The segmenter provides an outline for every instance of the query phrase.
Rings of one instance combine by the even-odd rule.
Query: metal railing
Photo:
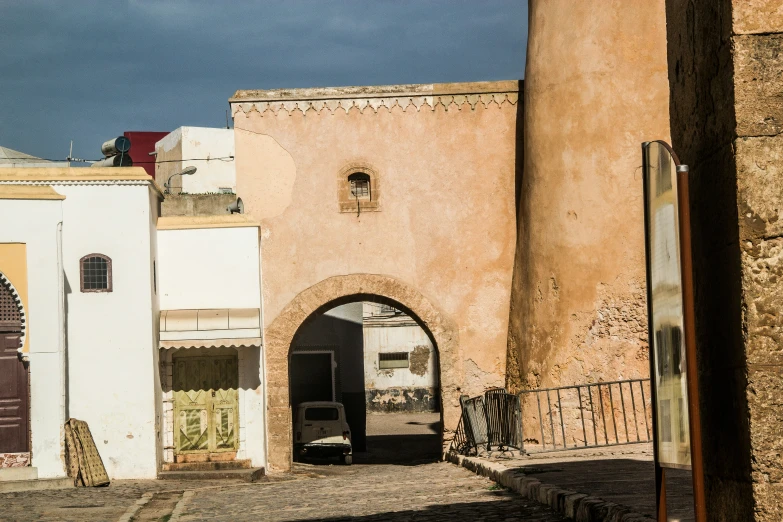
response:
[[[473,449],[478,455],[486,452],[489,442],[487,426],[486,411],[482,395],[471,399],[467,396],[460,396],[460,402],[462,409],[462,420],[469,448]]]
[[[523,439],[522,435],[520,397],[516,395],[507,393],[504,388],[495,388],[485,392],[484,399],[487,423],[488,443],[489,448],[495,447],[502,450],[508,448],[522,449]]]
[[[520,400],[517,395],[509,394],[503,388],[495,388],[487,391],[484,396],[470,398],[466,395],[460,397],[460,401],[462,412],[456,432],[451,444],[450,449],[459,453],[481,455],[493,449],[504,451],[511,448],[522,449],[523,437],[522,438]]]
[[[522,415],[522,440],[532,443],[538,442],[539,448],[534,450],[528,443],[527,451],[560,451],[588,447],[600,447],[647,442],[651,441],[650,379],[631,379],[627,380],[522,391],[519,395]],[[523,427],[527,424],[536,425],[537,418],[538,430]]]

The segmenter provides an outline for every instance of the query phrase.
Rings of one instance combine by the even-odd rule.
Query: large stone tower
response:
[[[531,0],[524,100],[525,123],[524,168],[520,199],[519,237],[512,302],[509,343],[509,387],[550,386],[649,376],[646,319],[644,242],[640,142],[669,138],[669,107],[664,0],[645,1],[637,0]]]

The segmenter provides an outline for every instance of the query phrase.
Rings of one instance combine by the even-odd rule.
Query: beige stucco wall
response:
[[[283,91],[241,91],[232,99],[236,144],[237,193],[244,200],[246,212],[261,221],[264,323],[267,330],[298,294],[336,275],[375,274],[390,277],[419,292],[457,329],[458,339],[455,371],[447,384],[455,393],[444,397],[445,409],[457,408],[458,391],[474,394],[504,382],[510,289],[515,241],[514,179],[518,81],[510,82]],[[356,163],[368,167],[382,190],[377,211],[339,212],[340,173]],[[446,412],[447,428],[455,428],[457,416]],[[274,433],[270,437],[270,462],[274,460]],[[270,375],[276,370],[273,356],[267,363]]]
[[[646,321],[644,242],[640,142],[669,138],[665,17],[664,0],[596,0],[576,2],[568,0],[531,0],[524,100],[524,170],[521,192],[519,243],[513,292],[509,344],[510,360],[519,369],[509,373],[510,388],[560,385],[649,376]]]
[[[22,243],[0,243],[0,271],[7,279],[11,284],[19,297],[25,317],[25,321],[29,324],[30,320],[30,313],[28,303],[27,274],[27,255],[26,244]],[[30,332],[25,330],[24,342],[21,351],[25,353],[29,353]]]

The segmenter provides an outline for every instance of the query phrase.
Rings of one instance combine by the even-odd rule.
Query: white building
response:
[[[236,180],[234,156],[235,152],[233,129],[194,127],[179,127],[155,144],[156,162],[155,180],[163,187],[170,177],[188,167],[195,166],[197,170],[196,174],[185,176],[174,176],[171,180],[171,193],[178,194],[236,193]]]
[[[235,460],[240,466],[266,467],[258,225],[237,214],[202,218],[159,218],[162,190],[141,168],[51,169],[24,168],[0,170],[0,338],[3,342],[0,364],[6,375],[14,375],[13,397],[2,397],[18,404],[15,416],[0,413],[0,439],[0,481],[11,466],[35,469],[26,475],[44,478],[64,477],[63,424],[68,417],[87,421],[110,478],[152,478],[187,461]],[[29,371],[29,396],[24,381]]]
[[[363,310],[364,380],[367,412],[378,413],[437,411],[439,402],[438,391],[438,361],[432,342],[424,331],[410,316],[391,306],[370,302],[364,302]]]

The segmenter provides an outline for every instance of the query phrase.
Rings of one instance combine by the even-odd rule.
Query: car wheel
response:
[[[352,455],[344,455],[342,458],[342,460],[343,464],[347,465],[351,465],[352,463]]]

